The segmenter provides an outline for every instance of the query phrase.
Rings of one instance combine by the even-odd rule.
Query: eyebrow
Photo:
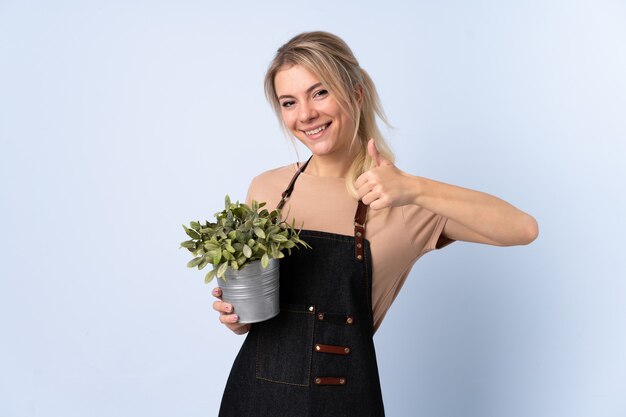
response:
[[[323,84],[320,82],[317,83],[311,86],[306,90],[306,94],[308,94],[313,90],[321,86]],[[278,100],[285,98],[295,98],[294,96],[290,95],[282,95],[278,97]]]

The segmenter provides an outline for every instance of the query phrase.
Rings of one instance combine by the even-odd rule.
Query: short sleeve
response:
[[[454,241],[442,235],[447,219],[447,218],[418,206],[412,205],[402,206],[405,227],[410,241],[415,251],[420,255],[424,254],[432,250],[443,248]]]

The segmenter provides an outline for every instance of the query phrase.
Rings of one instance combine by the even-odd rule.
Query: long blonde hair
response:
[[[374,139],[377,148],[383,157],[392,162],[394,161],[394,156],[382,135],[376,123],[376,115],[389,126],[374,84],[366,71],[362,69],[348,45],[340,38],[327,32],[316,31],[300,33],[279,48],[266,73],[264,84],[266,96],[281,121],[281,108],[276,94],[274,81],[277,73],[286,66],[300,65],[319,78],[321,83],[331,91],[344,111],[354,120],[354,134],[351,146],[358,145],[358,152],[350,167],[346,180],[346,188],[357,199],[357,193],[354,183],[359,176],[376,165],[367,152],[367,144],[370,138]]]

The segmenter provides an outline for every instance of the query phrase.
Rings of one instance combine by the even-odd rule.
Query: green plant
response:
[[[209,283],[215,276],[222,279],[228,267],[237,271],[253,260],[261,260],[263,267],[267,267],[270,259],[279,259],[284,257],[283,249],[291,255],[291,249],[299,245],[306,248],[311,247],[299,237],[299,231],[294,228],[295,221],[289,224],[281,219],[281,213],[279,209],[271,211],[262,208],[266,205],[253,200],[250,206],[239,202],[231,203],[230,198],[226,196],[224,210],[215,214],[217,221],[213,223],[206,221],[203,225],[198,221],[190,221],[190,227],[183,225],[185,232],[191,239],[181,243],[181,247],[187,248],[195,257],[186,265],[191,268],[196,267],[201,271],[207,264],[212,264],[214,268],[205,275],[205,282]]]

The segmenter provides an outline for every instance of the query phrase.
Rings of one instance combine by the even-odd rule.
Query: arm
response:
[[[455,240],[483,243],[500,246],[524,245],[531,243],[538,236],[538,226],[534,218],[501,199],[488,194],[419,177],[412,177],[413,203],[448,218],[442,235]]]
[[[357,179],[356,185],[359,197],[373,209],[381,209],[387,207],[415,204],[449,219],[442,234],[450,239],[504,246],[521,245],[530,243],[538,236],[538,226],[534,218],[501,199],[488,194],[408,174],[400,170],[388,161],[381,158],[372,142],[369,143],[368,150],[378,166],[366,172]]]

